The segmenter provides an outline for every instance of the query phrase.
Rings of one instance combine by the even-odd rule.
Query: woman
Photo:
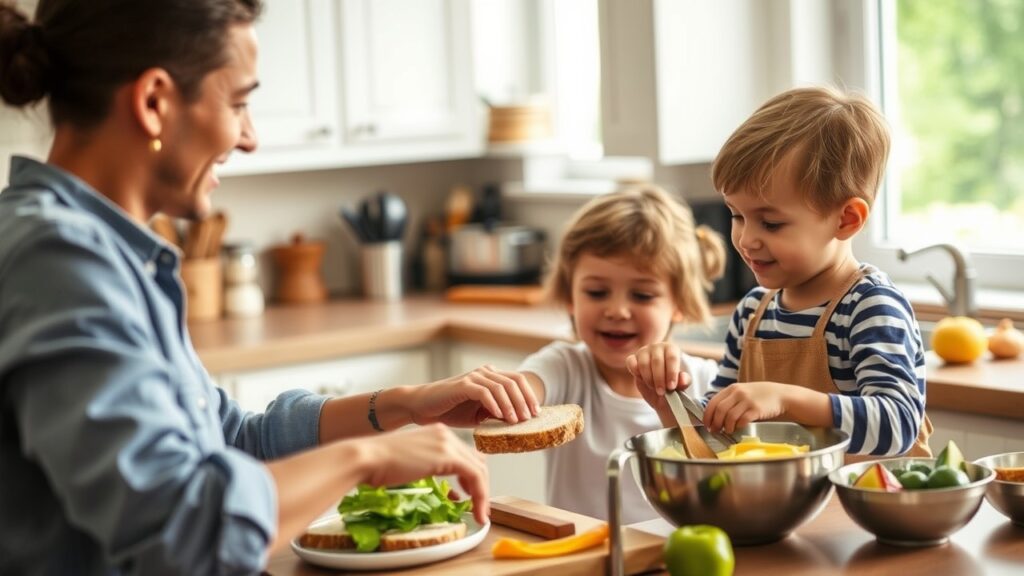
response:
[[[210,210],[209,196],[219,183],[214,170],[234,149],[250,153],[258,144],[245,103],[257,84],[257,47],[253,24],[261,9],[259,0],[40,0],[34,22],[0,1],[0,98],[16,108],[47,100],[55,139],[46,163],[14,157],[10,185],[0,197],[0,493],[0,574],[249,573],[260,571],[269,552],[284,548],[310,521],[358,483],[394,484],[433,474],[454,474],[472,498],[478,521],[487,517],[487,473],[482,459],[442,424],[473,426],[487,413],[511,421],[531,416],[521,382],[486,369],[436,383],[340,399],[328,399],[298,390],[283,394],[262,414],[245,413],[213,384],[199,362],[183,323],[179,254],[148,231],[145,224],[157,212],[184,218],[200,217]],[[428,426],[370,436],[411,423]]]

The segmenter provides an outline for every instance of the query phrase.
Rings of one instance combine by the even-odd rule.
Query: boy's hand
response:
[[[747,382],[743,383],[733,383],[717,394],[708,402],[704,414],[704,425],[712,431],[724,430],[732,434],[736,429],[757,421],[774,419],[782,415],[786,409],[786,398],[791,386],[773,382]]]
[[[633,376],[635,385],[645,401],[655,409],[665,426],[675,426],[676,422],[664,397],[667,390],[684,389],[690,385],[690,375],[686,372],[678,347],[670,343],[664,342],[645,346],[627,358],[626,367]]]

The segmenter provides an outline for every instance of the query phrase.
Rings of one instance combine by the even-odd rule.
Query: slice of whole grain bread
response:
[[[393,530],[381,535],[379,551],[393,551],[419,548],[454,541],[465,537],[468,527],[464,522],[452,523],[424,524],[408,532]],[[305,548],[320,549],[353,549],[357,546],[346,528],[341,516],[336,515],[312,524],[299,539],[299,545]]]
[[[562,445],[574,439],[584,429],[584,419],[581,407],[574,404],[543,406],[537,415],[529,420],[511,424],[498,420],[488,420],[480,424],[473,432],[476,447],[480,452],[494,454],[528,452]]]

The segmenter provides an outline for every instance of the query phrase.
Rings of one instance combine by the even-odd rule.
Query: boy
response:
[[[850,433],[850,454],[931,456],[927,443],[932,427],[924,413],[925,391],[923,347],[911,305],[883,272],[868,264],[857,263],[852,251],[852,240],[864,227],[883,174],[889,148],[889,135],[884,119],[868,100],[833,89],[816,87],[789,90],[768,101],[732,134],[713,163],[712,178],[733,216],[731,240],[760,284],[745,296],[733,314],[718,375],[709,391],[704,423],[711,429],[731,431],[755,421],[778,419],[814,426],[834,427]],[[677,348],[667,342],[642,349],[627,362],[638,383],[659,394],[686,383]],[[674,426],[671,414],[662,409],[659,414],[665,426]]]

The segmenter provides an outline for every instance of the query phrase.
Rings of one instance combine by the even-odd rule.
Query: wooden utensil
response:
[[[717,459],[717,455],[706,442],[695,427],[691,424],[689,414],[684,407],[680,396],[684,393],[676,390],[665,393],[666,400],[677,421],[684,450],[688,457],[698,459]]]
[[[679,398],[682,405],[691,417],[689,421],[703,425],[704,419],[704,411],[701,405],[685,394],[680,393]],[[710,435],[724,446],[728,447],[739,442],[735,435],[724,431],[714,432],[708,430]]]
[[[181,241],[178,229],[172,219],[158,212],[150,221],[150,226],[153,231],[173,246],[180,248]]]
[[[208,241],[205,255],[209,258],[216,258],[220,253],[221,247],[228,223],[228,218],[224,212],[218,210],[210,219],[210,228]]]
[[[575,534],[575,524],[570,521],[541,513],[524,509],[515,505],[492,501],[490,505],[490,519],[492,523],[549,539],[559,538]]]
[[[532,305],[540,303],[546,297],[542,286],[513,286],[491,285],[460,285],[448,288],[445,292],[446,299],[452,302],[475,303],[490,303],[511,304]]]

